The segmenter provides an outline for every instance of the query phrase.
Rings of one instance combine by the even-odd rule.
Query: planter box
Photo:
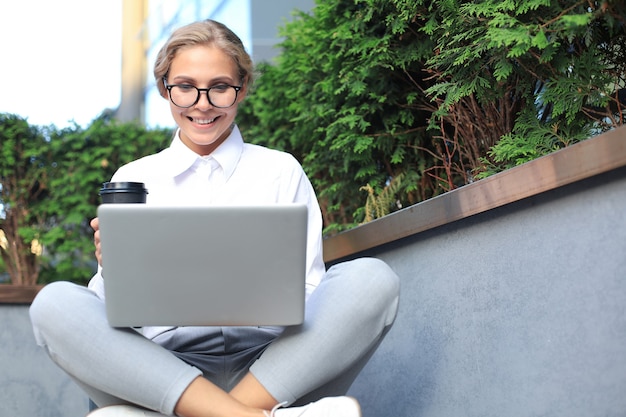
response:
[[[400,310],[392,329],[348,392],[361,402],[364,417],[499,417],[626,416],[626,407],[626,197],[626,126],[563,150],[400,211],[324,241],[325,258],[329,263],[366,255],[384,259],[401,277]]]

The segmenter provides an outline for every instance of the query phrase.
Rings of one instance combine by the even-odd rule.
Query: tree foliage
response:
[[[311,14],[297,13],[297,19],[283,26],[282,53],[274,63],[261,66],[262,76],[241,111],[240,123],[248,140],[284,149],[298,156],[318,192],[324,214],[326,233],[351,227],[371,215],[365,209],[365,201],[384,192],[391,205],[383,213],[427,199],[494,172],[537,157],[624,123],[626,46],[623,1],[486,0],[481,2],[452,0],[318,0]],[[390,200],[388,184],[397,176],[403,180],[393,186],[397,197]]]
[[[13,115],[1,115],[0,120],[0,165],[2,192],[0,199],[5,211],[0,218],[0,227],[6,236],[8,249],[1,248],[5,267],[13,284],[31,284],[62,279],[83,283],[95,271],[95,262],[92,231],[88,222],[95,216],[99,198],[98,191],[104,181],[108,181],[118,167],[139,157],[156,152],[168,145],[172,134],[169,130],[148,130],[135,123],[119,123],[104,119],[98,119],[85,129],[78,126],[58,130],[53,126],[32,128],[25,120]],[[33,243],[44,250],[36,255],[31,249]]]
[[[429,70],[437,83],[426,91],[438,105],[430,123],[442,123],[448,126],[446,137],[467,145],[474,142],[474,137],[488,141],[471,164],[472,172],[481,177],[536,158],[624,123],[626,98],[626,7],[622,1],[489,0],[480,2],[440,1],[432,18],[435,22],[428,32],[437,40],[436,53],[427,62]]]
[[[371,1],[318,1],[313,14],[298,13],[298,18],[285,26],[282,32],[285,38],[276,65],[263,65],[261,79],[240,112],[240,123],[248,140],[282,148],[298,156],[318,192],[327,231],[346,229],[365,217],[364,202],[367,195],[360,187],[368,184],[379,191],[389,179],[403,172],[405,180],[402,185],[403,204],[411,204],[433,195],[433,180],[423,174],[428,155],[427,112],[420,108],[419,91],[414,84],[420,81],[421,66],[432,51],[432,44],[411,30],[411,19],[397,19],[398,10],[395,2]]]
[[[282,52],[274,62],[259,65],[260,78],[239,111],[238,122],[247,141],[289,151],[299,159],[317,191],[324,218],[326,235],[373,219],[624,124],[626,99],[626,6],[622,0],[318,0],[311,13],[300,12],[282,27]],[[89,220],[95,215],[99,187],[122,164],[165,147],[171,138],[170,130],[147,130],[135,124],[119,124],[101,117],[85,129],[75,126],[60,131],[53,127],[36,128],[14,115],[0,115],[0,204],[4,207],[0,221],[7,242],[0,240],[0,252],[5,268],[15,283],[64,279],[80,281],[88,277],[94,268]],[[41,256],[32,252],[44,247]]]
[[[47,188],[48,176],[48,157],[45,138],[36,128],[30,126],[25,120],[13,115],[0,114],[0,202],[2,209],[0,216],[0,230],[3,238],[0,247],[0,254],[6,271],[14,284],[22,285],[36,283],[39,273],[39,265],[36,254],[37,241],[41,236],[41,227],[45,220],[33,208],[47,199],[49,192]]]

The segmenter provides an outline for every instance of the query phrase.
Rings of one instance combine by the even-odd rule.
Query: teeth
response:
[[[200,124],[209,124],[215,121],[216,118],[212,118],[214,119],[194,119],[194,122]]]

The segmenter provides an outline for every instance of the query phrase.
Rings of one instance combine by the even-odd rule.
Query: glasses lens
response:
[[[223,108],[232,106],[236,100],[237,95],[237,91],[233,87],[226,85],[221,85],[213,87],[209,90],[209,100],[213,106]]]
[[[170,93],[170,98],[172,102],[176,105],[180,107],[190,107],[195,103],[198,96],[198,90],[193,86],[181,85],[171,86]]]

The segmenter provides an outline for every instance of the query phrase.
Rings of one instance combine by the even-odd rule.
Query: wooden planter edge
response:
[[[22,285],[0,284],[0,304],[30,304],[41,288],[43,288],[43,285]]]

